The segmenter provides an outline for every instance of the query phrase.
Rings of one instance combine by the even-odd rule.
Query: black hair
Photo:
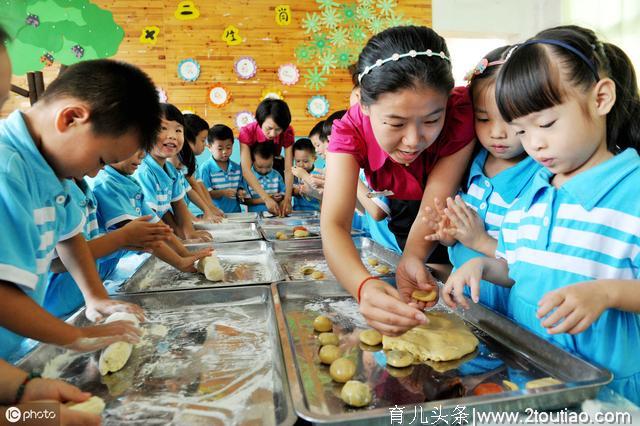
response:
[[[483,83],[491,81],[495,82],[499,71],[502,65],[493,65],[491,66],[487,66],[481,73],[472,75],[469,81],[469,91],[473,99],[474,91]],[[489,52],[483,59],[486,59],[487,64],[498,61],[504,60],[511,47],[512,46],[507,45],[495,49]]]
[[[287,103],[279,99],[268,98],[263,100],[257,107],[255,116],[259,125],[262,126],[265,120],[270,117],[283,131],[287,129],[291,122],[291,114]]]
[[[195,114],[183,114],[185,126],[185,140],[189,142],[194,143],[198,134],[203,131],[209,131],[209,125],[204,119],[199,116]]]
[[[89,104],[91,122],[93,130],[96,134],[118,137],[132,130],[138,133],[141,147],[148,151],[155,143],[160,124],[161,113],[155,85],[146,73],[133,65],[108,59],[81,61],[69,67],[48,85],[40,100],[45,103],[69,96]]]
[[[315,156],[316,155],[316,151],[314,146],[311,140],[307,138],[299,138],[294,144],[292,149],[294,154],[296,150],[297,151],[307,151],[313,155]]]
[[[274,157],[274,151],[275,145],[273,141],[268,141],[260,143],[255,143],[251,148],[251,152],[253,161],[255,161],[255,157],[258,156],[263,159],[269,159]]]
[[[613,44],[601,42],[592,30],[576,26],[559,26],[540,32],[530,40],[550,39],[566,43],[584,55],[586,60],[564,47],[538,43],[525,45],[515,48],[507,61],[502,67],[496,83],[496,96],[498,107],[505,121],[509,122],[517,118],[561,104],[567,99],[568,91],[562,84],[563,79],[567,80],[571,87],[587,90],[597,83],[592,66],[594,66],[600,76],[605,76],[614,81],[616,88],[616,101],[606,119],[607,147],[610,152],[617,153],[628,147],[640,148],[640,97],[634,67],[626,54],[619,48]]]
[[[360,53],[354,75],[359,75],[363,73],[366,67],[374,65],[377,61],[390,58],[395,54],[403,54],[412,51],[425,51],[430,50],[435,53],[432,57],[427,56],[405,57],[395,61],[390,61],[372,69],[358,82],[361,89],[361,104],[366,105],[374,104],[382,94],[416,87],[423,85],[440,90],[448,94],[454,86],[454,82],[450,61],[442,58],[436,54],[443,52],[449,58],[449,54],[445,40],[431,28],[420,26],[400,26],[384,30],[371,38]]]
[[[11,39],[9,35],[3,27],[4,26],[0,25],[0,46],[4,46],[6,42],[10,41],[10,39]]]
[[[323,126],[324,120],[320,120],[322,121],[317,122],[311,130],[308,136],[311,137],[316,134],[320,136],[321,135]]]
[[[185,138],[185,142],[183,145],[181,150],[177,156],[180,161],[183,165],[187,167],[187,176],[191,177],[194,173],[196,168],[196,157],[193,152],[189,144]]]
[[[333,113],[323,122],[322,131],[319,136],[321,141],[328,142],[332,131],[333,122],[338,119],[340,119],[346,114],[347,110],[340,110]]]
[[[231,128],[223,124],[217,124],[212,126],[208,133],[207,142],[212,145],[216,140],[224,141],[225,140],[234,140],[233,132]]]
[[[173,121],[177,122],[185,128],[185,123],[184,116],[178,108],[172,104],[166,103],[160,103],[161,117],[168,121]]]
[[[357,63],[352,63],[354,64],[350,64],[347,68],[347,70],[351,78],[352,83],[354,87],[359,87],[358,77],[357,68]]]

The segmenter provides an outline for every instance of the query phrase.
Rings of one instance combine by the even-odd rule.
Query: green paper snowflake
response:
[[[385,23],[382,19],[378,17],[374,17],[369,23],[369,28],[373,34],[377,34],[385,29]]]
[[[298,62],[303,63],[309,62],[313,57],[314,53],[314,48],[305,44],[301,44],[296,47],[295,51],[295,55],[298,61]]]
[[[351,3],[347,4],[343,4],[341,9],[342,21],[345,24],[351,24],[355,22],[357,17],[357,7],[355,3]]]
[[[343,68],[348,68],[355,60],[355,54],[348,49],[344,48],[336,50],[336,55],[338,67]]]
[[[386,23],[387,27],[394,27],[403,25],[407,24],[404,18],[404,15],[401,13],[396,14],[392,12],[392,13],[388,19],[387,17]]]
[[[305,17],[302,22],[302,27],[304,28],[306,33],[317,33],[320,29],[320,17],[316,12],[311,13],[311,14],[307,12]]]
[[[388,16],[392,14],[395,7],[396,7],[395,0],[378,0],[376,4],[377,8],[380,9],[380,13],[384,16]]]
[[[362,26],[358,25],[351,28],[351,37],[353,41],[359,44],[367,40],[367,34],[365,30]]]
[[[357,3],[361,6],[367,7],[370,8],[373,6],[374,2],[374,0],[357,0]]]
[[[346,46],[349,42],[349,38],[348,33],[346,28],[338,28],[331,33],[331,43],[336,47],[341,47]]]
[[[340,21],[336,8],[326,8],[322,13],[322,19],[321,17],[322,22],[327,28],[334,29],[339,25]]]
[[[324,9],[329,9],[334,7],[338,5],[337,4],[334,0],[316,0],[316,2],[318,5],[319,9],[323,10]]]
[[[322,74],[328,74],[331,69],[335,69],[337,64],[337,60],[335,55],[331,50],[326,50],[319,56],[318,61],[322,68]]]
[[[313,45],[316,50],[320,54],[325,50],[330,48],[330,43],[331,43],[330,39],[326,36],[322,34],[316,34],[314,37],[313,41]]]
[[[370,6],[361,5],[357,7],[356,13],[358,18],[362,21],[368,21],[374,18],[375,14],[373,8]]]
[[[310,68],[305,75],[306,82],[306,86],[313,90],[318,91],[326,85],[327,79],[324,75],[324,71],[318,70],[318,67],[313,67],[313,69]]]

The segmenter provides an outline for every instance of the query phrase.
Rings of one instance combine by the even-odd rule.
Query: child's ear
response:
[[[57,130],[62,133],[72,128],[89,122],[90,114],[89,108],[82,104],[75,105],[67,105],[58,111],[55,121],[55,125]]]
[[[616,91],[615,82],[609,78],[604,78],[598,81],[594,89],[595,101],[595,106],[597,114],[602,116],[608,114],[614,106],[616,99]]]

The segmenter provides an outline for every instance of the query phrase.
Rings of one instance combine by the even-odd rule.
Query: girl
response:
[[[288,106],[284,101],[277,99],[265,99],[259,105],[256,111],[256,121],[247,125],[240,130],[239,138],[241,150],[241,165],[244,179],[263,200],[268,211],[275,215],[282,216],[290,214],[292,209],[292,200],[293,178],[291,171],[293,160],[292,146],[294,142],[294,129],[290,126],[291,114]],[[284,176],[286,189],[283,203],[276,202],[265,190],[260,184],[252,171],[253,163],[251,153],[251,146],[257,143],[262,143],[273,140],[274,146],[274,169]],[[283,147],[285,151],[284,163],[280,157]]]
[[[371,326],[388,335],[397,335],[427,320],[420,309],[425,304],[407,305],[414,289],[432,290],[436,284],[423,263],[436,243],[425,241],[424,235],[431,232],[422,221],[414,221],[422,200],[423,208],[433,203],[434,198],[445,198],[455,192],[473,149],[473,112],[466,87],[455,89],[445,41],[430,28],[409,26],[388,29],[371,38],[360,55],[356,69],[360,86],[360,103],[352,106],[343,118],[334,122],[328,149],[324,204],[321,214],[322,235],[326,257],[332,271],[341,283],[361,304],[360,310]],[[404,255],[397,269],[396,279],[399,291],[382,281],[371,277],[361,261],[349,233],[355,205],[359,168],[363,168],[372,190],[390,190],[395,194],[390,201],[390,226],[402,248],[408,235]]]
[[[449,246],[449,257],[454,267],[459,267],[470,259],[481,256],[495,257],[498,233],[507,209],[528,186],[540,166],[525,152],[519,139],[500,115],[495,98],[495,80],[510,46],[504,46],[488,53],[467,76],[473,103],[475,120],[475,131],[481,146],[470,167],[465,192],[453,199],[448,198],[444,209],[439,199],[434,201],[437,211],[427,207],[428,225],[437,230],[426,238]],[[480,286],[480,302],[501,313],[506,313],[508,289],[483,282]]]
[[[497,259],[482,257],[471,260],[450,276],[443,290],[443,298],[451,306],[468,304],[461,297],[463,286],[470,286],[474,301],[478,301],[478,282],[482,279],[510,287],[508,315],[523,326],[563,348],[610,369],[614,375],[613,387],[635,403],[640,403],[640,366],[631,356],[640,346],[640,281],[640,200],[636,195],[640,180],[640,158],[637,151],[640,141],[640,101],[634,69],[625,53],[612,44],[600,42],[592,31],[574,26],[564,26],[543,31],[514,50],[503,66],[496,83],[496,94],[499,110],[520,137],[526,152],[544,167],[536,175],[530,187],[507,212],[498,240]]]

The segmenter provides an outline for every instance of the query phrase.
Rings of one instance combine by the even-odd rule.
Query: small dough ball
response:
[[[347,358],[338,358],[331,364],[330,369],[330,374],[333,380],[340,383],[344,383],[351,379],[354,375],[356,371],[356,367],[353,361]]]
[[[296,238],[303,238],[309,236],[309,232],[306,230],[302,230],[298,229],[300,230],[296,230],[293,232],[293,236]]]
[[[383,264],[376,267],[376,272],[378,272],[380,274],[385,274],[389,273],[390,270],[388,266]]]
[[[288,240],[289,238],[285,233],[281,232],[277,232],[276,234],[276,238],[279,240]]]
[[[438,293],[436,290],[429,291],[415,290],[411,295],[412,298],[416,300],[426,302],[430,302],[436,300]]]
[[[403,378],[408,376],[412,374],[413,370],[413,365],[403,368],[398,368],[387,365],[386,367],[386,371],[388,372],[390,376],[397,378]]]
[[[66,404],[71,410],[75,410],[92,414],[101,415],[105,407],[105,403],[102,398],[94,395],[84,402],[76,403],[71,402]]]
[[[335,333],[329,332],[322,332],[318,337],[321,346],[329,345],[333,345],[337,346],[339,343],[339,338]]]
[[[312,278],[316,280],[320,280],[325,278],[324,273],[321,271],[315,270],[311,275]]]
[[[511,391],[518,390],[519,390],[519,386],[516,384],[508,380],[503,380],[503,386],[508,390],[513,390]]]
[[[379,345],[382,341],[382,335],[377,331],[373,329],[368,329],[360,333],[359,338],[361,342],[367,345],[371,346],[375,346]]]
[[[321,315],[314,319],[313,325],[315,330],[319,332],[328,332],[332,331],[332,323],[331,321],[328,317]]]
[[[377,266],[379,263],[378,259],[374,257],[370,257],[367,259],[367,263],[371,266]]]
[[[300,267],[300,272],[305,276],[313,274],[315,271],[314,267],[312,266],[307,265]]]
[[[343,387],[341,391],[341,399],[347,404],[354,407],[363,407],[371,403],[372,399],[371,391],[368,385],[359,381],[353,380],[349,380]]]
[[[544,378],[538,379],[527,382],[525,386],[526,388],[527,389],[533,389],[561,384],[564,382],[558,380],[551,377],[546,377]]]
[[[414,359],[411,353],[404,351],[392,350],[387,353],[387,364],[397,368],[403,368],[408,366],[413,363]]]
[[[322,364],[330,365],[341,356],[341,352],[339,348],[334,345],[330,344],[328,345],[322,346],[319,352],[319,357]]]

